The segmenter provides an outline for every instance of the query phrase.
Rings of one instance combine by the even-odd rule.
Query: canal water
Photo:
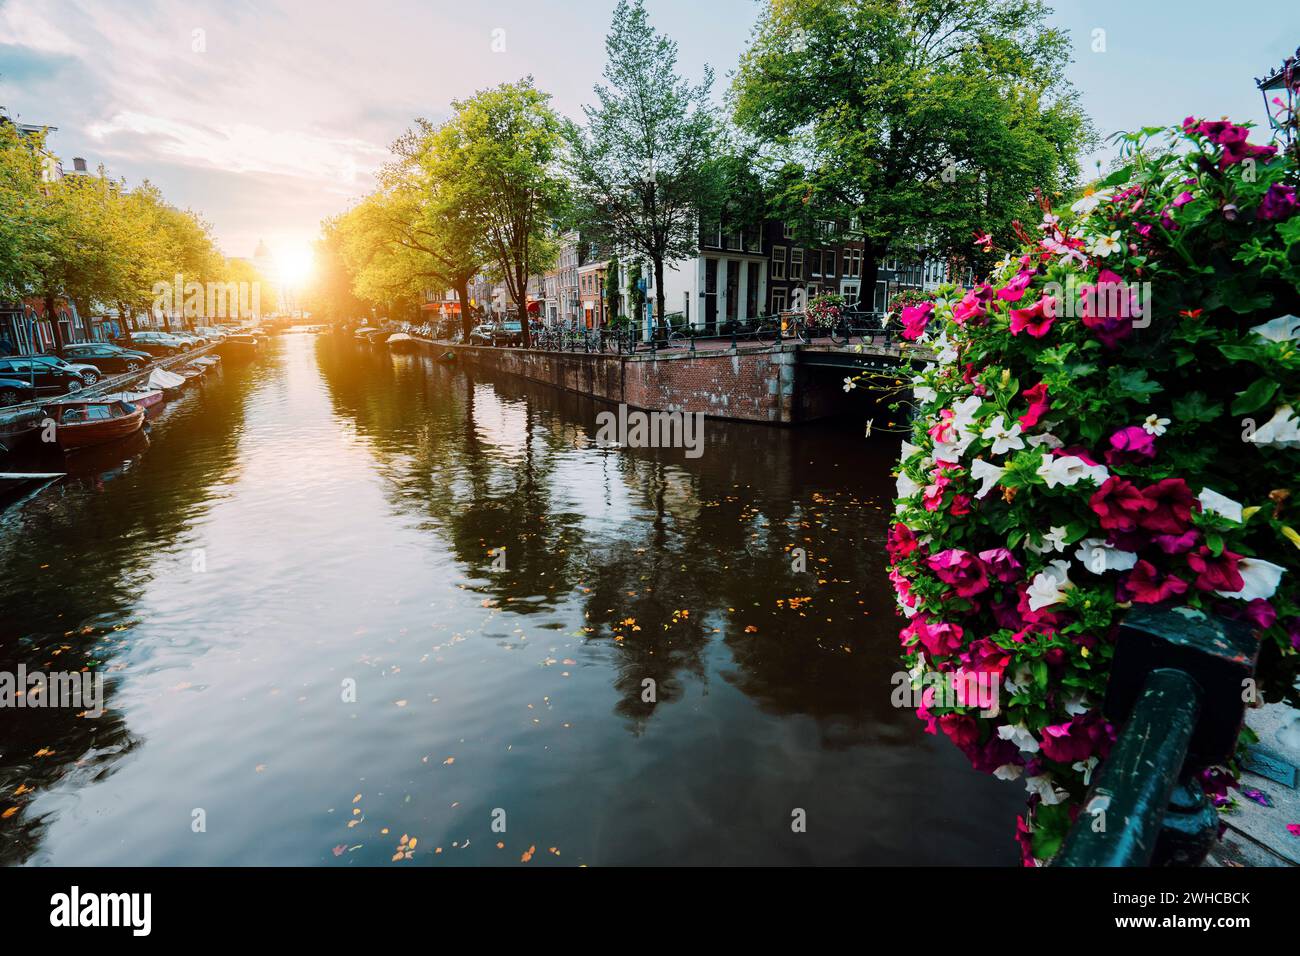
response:
[[[890,706],[898,628],[882,567],[897,437],[863,438],[860,422],[789,429],[707,421],[703,454],[596,447],[597,403],[536,384],[475,376],[422,355],[398,356],[337,336],[283,335],[254,363],[227,367],[164,408],[146,435],[53,462],[69,479],[0,513],[0,671],[104,670],[108,711],[95,719],[66,708],[0,710],[0,860],[8,864],[464,865],[759,864],[1014,864],[1019,788],[976,773],[947,741],[923,734],[915,714]]]

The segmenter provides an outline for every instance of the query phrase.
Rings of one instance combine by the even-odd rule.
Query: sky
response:
[[[133,184],[148,178],[174,203],[201,213],[227,256],[250,256],[261,239],[277,254],[292,255],[316,237],[321,219],[345,210],[369,189],[390,143],[418,116],[443,120],[453,100],[531,73],[559,111],[578,120],[604,65],[604,37],[615,0],[365,0],[0,0],[0,104],[23,122],[57,127],[49,142],[67,166],[75,155]],[[1200,0],[1055,0],[1050,22],[1069,31],[1074,51],[1068,74],[1100,133],[1178,122],[1187,114],[1264,122],[1263,101],[1252,82],[1300,45],[1300,2],[1260,0],[1237,6]],[[680,43],[679,68],[694,81],[711,65],[721,95],[758,18],[761,0],[646,0],[652,23]]]

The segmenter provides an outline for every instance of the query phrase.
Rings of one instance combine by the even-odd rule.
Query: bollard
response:
[[[1198,774],[1208,767],[1227,763],[1232,757],[1245,714],[1244,683],[1253,676],[1259,648],[1258,639],[1245,623],[1208,616],[1196,609],[1135,607],[1127,613],[1119,628],[1103,713],[1123,730],[1094,783],[1089,800],[1070,831],[1053,865],[1062,866],[1198,866],[1217,838],[1218,818],[1199,782]]]

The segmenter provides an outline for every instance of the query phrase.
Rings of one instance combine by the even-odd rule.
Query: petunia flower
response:
[[[1014,337],[1024,331],[1034,338],[1042,338],[1049,332],[1056,317],[1056,303],[1053,297],[1044,294],[1038,301],[1028,308],[1010,310],[1010,332]]]
[[[1242,581],[1242,587],[1235,591],[1217,590],[1216,594],[1225,597],[1248,601],[1271,598],[1276,592],[1282,576],[1286,569],[1276,564],[1259,558],[1241,557],[1237,563],[1237,570]]]
[[[1277,406],[1271,419],[1245,437],[1246,441],[1258,444],[1270,444],[1285,448],[1300,447],[1300,418],[1297,418],[1291,404]]]
[[[1116,600],[1121,601],[1131,601],[1139,603],[1156,604],[1186,593],[1189,586],[1186,582],[1174,575],[1163,575],[1147,560],[1139,560],[1128,574],[1118,582],[1116,589]]]
[[[1136,553],[1118,548],[1108,543],[1104,538],[1093,537],[1080,540],[1078,549],[1075,553],[1075,558],[1089,570],[1097,574],[1117,570],[1123,571],[1131,569],[1137,562]]]
[[[1258,219],[1267,221],[1287,218],[1295,212],[1297,207],[1297,199],[1294,187],[1280,183],[1273,183],[1266,192],[1257,210],[1256,214]]]
[[[1073,586],[1068,577],[1068,562],[1056,560],[1034,577],[1027,590],[1030,610],[1036,611],[1064,601],[1068,590]]]
[[[991,490],[1001,478],[1005,472],[1004,468],[996,466],[982,459],[977,459],[971,464],[970,475],[973,479],[983,482],[975,494],[975,498],[982,500]]]
[[[1252,327],[1249,332],[1273,342],[1288,342],[1300,339],[1300,317],[1288,314],[1280,316],[1265,323]]]
[[[1044,415],[1050,408],[1050,401],[1047,394],[1047,385],[1044,381],[1030,388],[1022,391],[1020,395],[1030,401],[1028,413],[1020,416],[1018,420],[1023,428],[1027,429],[1036,426]]]
[[[1109,479],[1109,471],[1102,465],[1092,465],[1075,455],[1062,455],[1058,456],[1045,456],[1036,472],[1051,489],[1059,485],[1070,487],[1085,479],[1100,485]]]
[[[991,453],[996,455],[1003,454],[1009,451],[1023,449],[1026,443],[1020,438],[1021,426],[1018,422],[1008,427],[1002,414],[996,414],[981,435],[983,439],[993,441]]]
[[[1243,507],[1241,503],[1220,494],[1207,487],[1202,489],[1197,499],[1201,506],[1202,513],[1209,514],[1218,514],[1236,523],[1241,523],[1243,519]]]
[[[1112,434],[1109,439],[1110,448],[1105,455],[1107,463],[1113,466],[1121,464],[1144,463],[1154,458],[1156,453],[1153,435],[1141,426],[1127,426]]]
[[[1040,748],[1039,742],[1033,733],[1029,731],[1023,723],[1013,725],[1009,724],[1002,725],[997,728],[997,734],[1000,739],[1007,740],[1015,744],[1022,753],[1037,753]]]

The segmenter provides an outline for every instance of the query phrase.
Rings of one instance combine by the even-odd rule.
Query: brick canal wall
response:
[[[833,413],[836,378],[811,372],[798,364],[795,346],[784,346],[779,349],[713,349],[692,354],[686,348],[643,355],[590,354],[457,345],[423,341],[424,350],[436,354],[452,351],[463,365],[521,377],[608,401],[648,410],[699,412],[711,417],[777,424],[792,424]]]

